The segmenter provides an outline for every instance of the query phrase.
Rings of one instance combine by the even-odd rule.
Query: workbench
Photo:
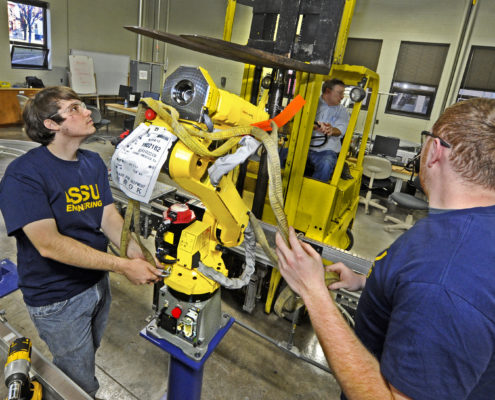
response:
[[[106,103],[105,106],[107,110],[113,111],[119,113],[125,114],[126,115],[135,116],[137,112],[137,106],[135,107],[125,107],[124,105],[116,103]]]
[[[395,181],[394,192],[401,192],[403,182],[408,182],[411,178],[411,171],[407,170],[404,166],[396,165],[392,165],[392,169],[391,176]],[[356,164],[357,160],[355,157],[349,157],[346,160]],[[413,175],[416,176],[416,173]]]
[[[411,178],[411,171],[406,170],[403,166],[392,165],[392,170],[391,177],[395,179],[395,183],[394,192],[399,192],[401,191],[403,182],[408,182]]]
[[[0,125],[18,124],[22,124],[22,113],[17,96],[18,94],[23,95],[28,97],[32,96],[36,93],[42,89],[20,88],[0,88]]]

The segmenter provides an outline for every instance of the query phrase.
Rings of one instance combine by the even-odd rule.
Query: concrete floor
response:
[[[325,371],[301,360],[271,344],[235,323],[205,365],[202,395],[203,400],[231,399],[236,400],[281,399],[340,399],[340,389],[332,375]],[[152,287],[131,285],[122,275],[111,274],[111,284],[113,299],[109,322],[101,347],[97,354],[97,374],[101,387],[98,396],[106,399],[135,400],[158,400],[164,398],[167,388],[168,365],[169,355],[138,335],[147,322],[146,318],[151,314]],[[366,215],[360,206],[353,230],[355,242],[352,252],[371,259],[381,250],[390,245],[402,232],[389,233],[384,231],[383,214],[378,210],[372,210],[370,215]],[[222,295],[223,311],[278,341],[287,341],[291,324],[273,314],[265,315],[262,303],[258,304],[251,315],[242,311],[242,301],[237,293],[224,291]],[[21,294],[18,290],[0,299],[0,309],[5,310],[8,321],[18,332],[32,339],[33,345],[51,359],[47,347],[39,337],[23,303]],[[324,356],[308,320],[296,329],[295,344],[303,355],[325,365]],[[15,240],[6,236],[2,218],[0,222],[0,259],[7,258],[16,263]],[[113,153],[113,147],[108,141],[104,144],[99,142],[88,143],[85,147],[99,152],[106,161]],[[0,139],[13,139],[28,140],[19,127],[0,128]],[[117,135],[121,132],[122,120],[117,116],[106,116],[114,121],[110,129],[110,135]],[[13,157],[0,154],[0,177]],[[390,211],[405,218],[405,213],[392,205]],[[3,376],[0,376],[0,397],[5,396],[3,385]],[[6,360],[0,359],[0,368]]]

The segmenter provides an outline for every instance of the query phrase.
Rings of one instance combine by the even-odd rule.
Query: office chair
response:
[[[365,205],[365,213],[369,215],[369,206],[381,209],[385,214],[388,210],[386,207],[378,203],[377,199],[372,199],[372,194],[374,190],[390,186],[392,182],[389,178],[392,172],[392,165],[390,161],[385,158],[371,155],[366,155],[363,160],[363,175],[369,178],[369,182],[367,185],[363,179],[363,183],[367,188],[366,197],[360,197],[358,202]]]
[[[91,111],[91,117],[93,121],[96,131],[94,135],[90,137],[88,142],[99,140],[103,141],[105,144],[105,137],[98,134],[99,128],[106,127],[107,134],[106,138],[109,138],[108,132],[111,121],[107,119],[102,118],[100,111],[97,107],[91,106],[87,106],[87,109]]]
[[[398,192],[394,192],[389,197],[389,199],[399,206],[410,211],[405,220],[401,220],[391,216],[385,216],[384,221],[390,221],[394,223],[383,228],[388,231],[401,229],[408,230],[414,225],[413,220],[413,210],[428,210],[428,202],[411,194]],[[420,192],[424,194],[419,181],[419,177],[416,177],[413,182],[415,188],[417,188]]]

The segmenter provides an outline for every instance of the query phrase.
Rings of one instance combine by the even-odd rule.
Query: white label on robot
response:
[[[148,126],[142,123],[117,147],[112,157],[111,166],[111,173],[112,179],[127,196],[133,199],[144,203],[148,203],[150,199],[161,169],[167,158],[172,145],[177,140],[176,136],[169,132],[166,128],[152,125]]]

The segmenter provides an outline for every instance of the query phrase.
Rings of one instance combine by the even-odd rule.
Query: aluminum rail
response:
[[[310,244],[321,254],[322,258],[334,262],[342,262],[355,271],[362,274],[367,274],[372,265],[373,261],[347,251],[333,247],[303,236],[302,240]],[[155,200],[163,196],[179,193],[185,197],[196,198],[180,192],[174,187],[158,181],[150,203],[141,205],[141,212],[148,215],[159,216],[153,209],[164,211],[168,208],[153,200]],[[260,221],[262,227],[267,237],[268,243],[275,247],[275,235],[277,228],[270,224]],[[265,265],[278,267],[273,265],[260,246],[258,245],[256,249],[256,261]],[[127,204],[127,197],[115,185],[111,183],[112,192],[116,201],[123,204]],[[231,248],[226,248],[227,251],[232,251],[242,256],[246,253],[242,244],[239,246]]]
[[[324,259],[334,262],[342,262],[355,271],[362,274],[367,274],[372,265],[373,261],[347,251],[330,246],[303,236],[302,240],[312,245]],[[277,228],[270,224],[261,222],[261,225],[267,237],[268,242],[274,247],[274,239]],[[278,267],[273,265],[260,246],[257,246],[256,255],[256,260],[259,262],[274,267]],[[244,249],[242,245],[228,249],[240,254],[244,254]]]
[[[295,357],[314,366],[315,366],[328,373],[333,374],[331,370],[328,366],[322,364],[312,359],[307,357],[300,353],[297,347],[293,346],[289,349],[287,343],[282,341],[277,341],[269,336],[266,335],[255,329],[249,325],[235,318],[234,322],[241,327],[247,330],[265,340]]]

